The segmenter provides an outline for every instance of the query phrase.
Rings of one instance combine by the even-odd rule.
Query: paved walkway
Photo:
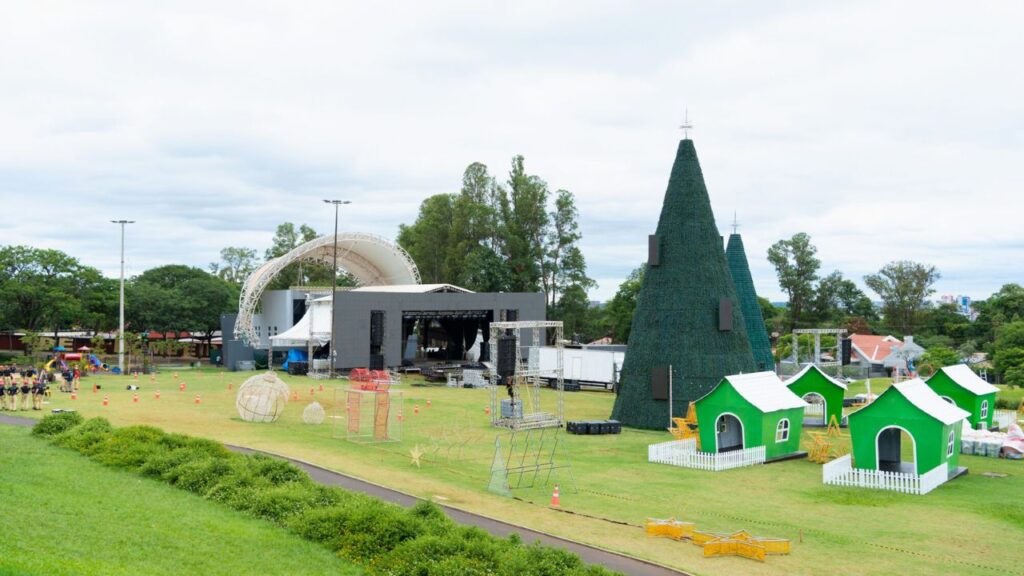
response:
[[[685,573],[613,552],[590,546],[443,505],[439,505],[451,519],[459,523],[478,527],[495,536],[504,537],[512,533],[518,533],[525,543],[537,540],[546,545],[561,548],[579,555],[587,563],[602,565],[612,570],[639,576],[678,576]],[[282,455],[266,453],[261,451],[239,446],[225,445],[231,450],[246,454],[261,453],[286,460],[307,472],[314,481],[325,485],[341,487],[348,490],[360,492],[407,507],[414,505],[419,499],[413,496]],[[0,413],[0,423],[4,424],[29,427],[38,422],[33,419]]]

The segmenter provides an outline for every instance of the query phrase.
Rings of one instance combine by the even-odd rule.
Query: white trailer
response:
[[[563,378],[565,382],[576,382],[584,386],[595,386],[610,390],[616,386],[624,358],[624,352],[601,349],[565,347],[562,349],[563,359]],[[539,369],[543,378],[555,378],[557,358],[555,347],[530,348],[530,363]],[[537,360],[533,357],[537,353]]]

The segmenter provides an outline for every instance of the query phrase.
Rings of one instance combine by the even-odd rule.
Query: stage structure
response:
[[[260,347],[260,337],[254,325],[253,318],[261,296],[267,285],[289,265],[299,262],[312,262],[330,267],[334,262],[336,245],[338,269],[347,272],[361,286],[396,285],[420,284],[420,277],[416,265],[407,252],[396,244],[382,237],[364,233],[341,233],[336,236],[326,235],[300,245],[283,256],[267,261],[245,279],[239,301],[239,310],[234,329],[235,337],[254,347]]]
[[[559,321],[517,321],[513,322],[491,322],[490,327],[490,340],[495,348],[495,369],[490,371],[491,406],[491,419],[494,426],[518,430],[561,427],[564,422],[563,342],[563,323]],[[545,411],[541,401],[541,387],[549,380],[556,386],[556,404],[554,412]],[[549,343],[555,348],[555,369],[542,371],[539,362],[539,350]]]

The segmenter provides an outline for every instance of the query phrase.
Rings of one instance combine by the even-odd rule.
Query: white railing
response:
[[[852,463],[850,455],[844,456],[822,466],[823,484],[853,487],[887,490],[910,494],[926,494],[949,479],[946,464],[941,464],[923,475],[852,468]]]
[[[822,417],[824,414],[824,405],[820,403],[809,403],[804,409],[804,415],[807,417]]]
[[[993,424],[996,425],[1001,429],[1008,429],[1010,425],[1017,422],[1017,411],[1000,409],[993,412]]]
[[[760,446],[741,450],[719,453],[697,452],[695,439],[690,438],[649,445],[649,462],[713,471],[717,471],[761,464],[765,462],[765,446]]]

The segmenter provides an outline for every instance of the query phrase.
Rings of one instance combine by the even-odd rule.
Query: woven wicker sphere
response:
[[[278,419],[287,401],[290,390],[287,385],[272,372],[250,377],[240,386],[236,398],[236,407],[241,418],[249,422],[273,422]]]
[[[325,412],[322,406],[318,402],[314,401],[305,407],[302,414],[303,422],[307,424],[318,425],[323,423],[325,419]]]

